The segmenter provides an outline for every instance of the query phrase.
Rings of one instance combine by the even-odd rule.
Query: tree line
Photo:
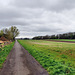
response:
[[[41,39],[75,39],[75,32],[68,32],[70,33],[59,34],[55,35],[51,35],[39,36],[33,37],[32,39],[40,40]]]
[[[9,40],[15,40],[15,37],[19,35],[19,29],[18,31],[17,27],[13,26],[9,27],[11,28],[7,28],[0,30],[0,37],[4,37]]]

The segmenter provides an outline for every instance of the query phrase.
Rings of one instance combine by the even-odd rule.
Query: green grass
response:
[[[3,64],[7,57],[12,48],[14,44],[14,42],[13,42],[9,45],[4,46],[6,47],[0,48],[0,70],[3,66]]]
[[[18,40],[21,45],[27,50],[28,50],[28,51],[41,65],[47,70],[50,75],[75,75],[75,44],[74,43],[70,43],[56,42],[49,41],[39,40]]]
[[[49,40],[60,41],[75,41],[75,39],[47,39]]]

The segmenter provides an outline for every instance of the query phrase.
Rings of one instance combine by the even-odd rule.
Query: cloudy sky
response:
[[[9,28],[11,26],[15,26],[19,29],[20,33],[21,34],[17,37],[28,37],[32,38],[30,37],[41,35],[39,36],[44,35],[49,35],[62,33],[69,32],[74,32],[75,30],[75,0],[0,0],[0,29],[6,28],[7,27]]]

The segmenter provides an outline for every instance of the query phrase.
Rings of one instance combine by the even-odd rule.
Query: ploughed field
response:
[[[75,43],[71,43],[59,42],[50,41],[40,40],[18,40],[21,45],[36,59],[42,66],[43,67],[47,70],[50,75],[75,75]]]

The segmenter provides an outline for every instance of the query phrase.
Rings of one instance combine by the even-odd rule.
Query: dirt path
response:
[[[29,51],[27,51],[16,41],[14,46],[12,50],[8,56],[8,57],[5,63],[3,68],[0,73],[0,75],[49,75],[45,69],[43,68],[42,67],[32,56],[27,52]]]

